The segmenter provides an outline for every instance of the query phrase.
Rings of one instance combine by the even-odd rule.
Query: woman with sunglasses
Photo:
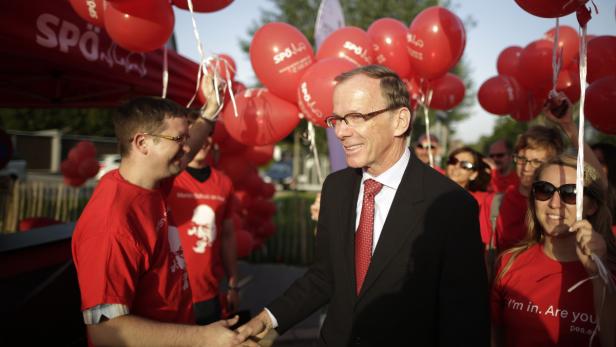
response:
[[[489,242],[491,228],[490,215],[490,208],[494,194],[486,192],[491,178],[489,166],[484,161],[484,157],[480,153],[469,147],[465,146],[451,152],[448,159],[446,169],[446,175],[452,180],[468,191],[477,201],[480,208],[480,228],[483,242],[487,245]]]
[[[584,180],[584,219],[576,223],[576,158],[568,155],[562,155],[547,162],[536,170],[529,198],[528,221],[528,233],[523,243],[503,253],[500,259],[499,268],[492,291],[493,346],[616,346],[616,292],[610,292],[598,273],[598,268],[589,255],[594,254],[601,259],[613,276],[616,272],[616,241],[611,232],[611,217],[605,200],[606,192],[599,173],[589,165],[585,165]],[[594,331],[598,323],[601,329]]]

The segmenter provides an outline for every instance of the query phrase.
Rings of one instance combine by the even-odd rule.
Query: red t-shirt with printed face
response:
[[[585,281],[569,294],[568,289],[589,277],[580,261],[566,262],[559,262],[548,257],[543,251],[541,245],[535,245],[519,255],[504,276],[496,281],[492,290],[491,299],[492,323],[503,330],[505,345],[511,347],[550,346],[571,347],[588,346],[597,318],[594,308],[592,281]],[[498,274],[506,264],[511,256],[505,253]],[[596,336],[594,341],[599,342]],[[597,342],[593,346],[598,346]]]
[[[187,323],[194,323],[190,290],[178,236],[168,232],[167,223],[166,204],[159,190],[148,190],[132,184],[123,179],[118,170],[114,170],[103,177],[85,208],[76,225],[72,240],[72,251],[81,291],[82,309],[86,309],[102,304],[125,304],[132,314],[162,322]]]
[[[496,234],[497,248],[501,251],[505,250],[514,246],[526,237],[527,232],[526,215],[528,207],[528,197],[523,196],[519,191],[517,186],[509,186],[503,196],[497,219]]]
[[[175,178],[167,199],[170,208],[171,222],[170,230],[176,229],[179,233],[183,248],[194,302],[209,300],[218,296],[220,274],[216,270],[221,267],[221,234],[223,230],[223,222],[231,217],[230,204],[232,193],[232,184],[229,178],[220,171],[212,168],[210,175],[203,183],[193,177],[188,172],[184,171]]]
[[[515,171],[516,170],[512,170],[506,175],[502,175],[496,170],[492,170],[491,178],[489,188],[488,190],[491,192],[505,192],[509,186],[517,186],[519,183],[519,179]]]

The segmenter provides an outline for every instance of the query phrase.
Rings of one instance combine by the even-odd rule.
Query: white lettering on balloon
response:
[[[295,44],[291,43],[290,47],[285,48],[285,49],[273,56],[274,64],[278,64],[282,62],[286,59],[293,57],[293,56],[298,54],[307,49],[306,45],[304,43],[300,43],[296,46]]]
[[[98,16],[96,8],[97,8],[96,2],[93,0],[87,0],[86,3],[86,4],[88,7],[88,12],[91,18],[99,19],[98,18]]]
[[[373,58],[368,55],[368,50],[364,48],[361,47],[361,46],[349,41],[345,41],[344,45],[343,43],[343,48],[349,50],[353,53],[358,56],[368,64],[372,64],[372,59]]]
[[[299,105],[301,109],[303,114],[311,114],[319,118],[323,118],[323,112],[318,108],[316,104],[316,100],[313,100],[308,90],[307,82],[303,82],[300,86],[300,99],[304,102],[300,102]]]
[[[88,23],[86,31],[82,33],[78,26],[70,22],[48,13],[43,13],[37,18],[36,25],[38,31],[36,35],[36,43],[43,47],[51,49],[57,49],[63,53],[68,53],[72,49],[77,49],[86,60],[93,62],[99,60],[105,62],[111,69],[115,66],[123,67],[125,73],[129,73],[133,71],[142,78],[148,73],[145,65],[146,57],[144,53],[129,52],[118,49],[115,42],[105,49],[100,48],[101,42],[99,35],[101,29]]]

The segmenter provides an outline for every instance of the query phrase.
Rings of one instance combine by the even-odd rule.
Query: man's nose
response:
[[[334,128],[334,131],[337,138],[341,140],[342,138],[350,136],[352,128],[348,125],[347,125],[345,121],[341,121],[337,122]]]

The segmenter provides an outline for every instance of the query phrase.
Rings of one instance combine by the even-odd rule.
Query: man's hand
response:
[[[202,78],[200,89],[206,100],[206,106],[201,116],[211,121],[215,120],[222,109],[224,105],[224,98],[226,87],[226,82],[218,76],[216,79],[217,87],[215,86],[213,73],[209,73]],[[217,91],[218,93],[218,99],[217,96]]]
[[[228,289],[226,296],[227,304],[227,311],[231,313],[236,311],[239,307],[239,302],[240,302],[239,298],[239,294],[237,289]]]
[[[563,92],[554,93],[550,92],[544,111],[545,118],[558,125],[572,141],[577,139],[577,126],[573,120],[573,108],[571,102]]]
[[[251,340],[259,342],[267,335],[269,331],[273,329],[272,323],[267,312],[263,309],[257,316],[253,317],[250,321],[236,329],[238,333],[238,337],[245,340],[251,337]]]
[[[258,347],[258,344],[253,341],[247,340],[247,337],[244,337],[236,332],[229,330],[229,327],[237,323],[240,317],[236,316],[231,319],[218,321],[214,323],[207,325],[202,328],[202,346],[213,347],[247,346],[248,347]]]

